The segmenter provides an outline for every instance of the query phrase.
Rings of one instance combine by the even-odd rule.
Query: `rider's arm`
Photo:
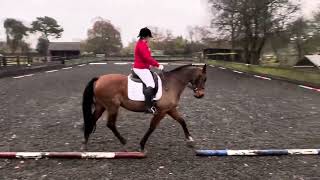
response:
[[[153,58],[152,57],[151,55],[148,47],[147,44],[143,43],[142,42],[140,50],[140,54],[145,62],[153,66],[158,67],[159,67],[159,63]]]

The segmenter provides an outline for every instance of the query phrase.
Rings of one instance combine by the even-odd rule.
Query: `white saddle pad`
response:
[[[145,98],[143,92],[143,85],[144,84],[135,82],[130,79],[129,74],[128,79],[128,97],[130,100],[137,101],[145,101]],[[158,78],[158,91],[154,99],[155,100],[159,100],[161,98],[162,94],[162,82],[159,76],[157,74]]]

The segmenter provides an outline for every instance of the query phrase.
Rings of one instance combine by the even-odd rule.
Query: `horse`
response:
[[[107,126],[124,146],[126,143],[126,139],[121,136],[116,127],[116,124],[119,108],[122,107],[130,111],[137,112],[145,112],[145,106],[144,102],[137,101],[133,101],[128,98],[128,78],[126,75],[116,74],[107,74],[99,77],[95,77],[90,80],[85,88],[83,95],[82,107],[84,122],[84,140],[82,148],[86,150],[90,134],[94,132],[97,120],[101,117],[105,110],[107,113]],[[206,72],[206,65],[197,66],[192,64],[188,65],[184,65],[170,71],[161,73],[162,87],[163,91],[162,96],[155,104],[157,111],[152,117],[149,128],[140,141],[140,150],[144,152],[146,143],[149,137],[163,118],[168,114],[170,116],[180,124],[184,132],[186,140],[189,145],[194,143],[194,140],[190,134],[184,119],[180,114],[177,109],[181,94],[188,85],[191,89],[192,87],[194,97],[199,99],[203,97],[205,92]]]

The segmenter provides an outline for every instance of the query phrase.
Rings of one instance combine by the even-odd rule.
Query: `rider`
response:
[[[139,34],[138,37],[140,38],[136,44],[134,52],[134,60],[133,71],[136,73],[146,86],[146,88],[144,92],[145,98],[146,113],[155,113],[153,106],[152,100],[153,96],[153,91],[155,87],[155,83],[153,79],[153,77],[150,71],[150,67],[155,67],[159,69],[159,70],[163,70],[163,65],[160,65],[153,57],[152,59],[150,49],[148,46],[148,42],[151,37],[152,39],[152,34],[150,30],[146,27],[141,29]]]

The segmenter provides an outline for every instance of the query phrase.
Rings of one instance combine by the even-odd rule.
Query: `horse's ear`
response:
[[[207,66],[206,63],[203,67],[202,73],[203,72],[205,74],[206,74],[206,70]]]

